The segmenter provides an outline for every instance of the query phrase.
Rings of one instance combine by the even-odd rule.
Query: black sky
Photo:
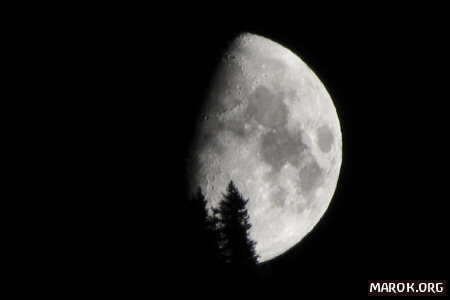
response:
[[[367,279],[444,279],[448,277],[448,227],[447,192],[448,168],[447,123],[448,49],[444,37],[444,20],[437,18],[424,19],[380,13],[370,17],[361,14],[353,18],[336,18],[315,23],[300,18],[289,23],[278,21],[236,22],[189,17],[168,17],[163,21],[148,21],[148,17],[116,19],[112,25],[104,24],[93,39],[100,49],[96,54],[103,73],[109,78],[101,81],[110,97],[97,107],[108,121],[105,125],[108,143],[114,145],[112,158],[122,157],[110,171],[120,177],[112,182],[122,182],[122,188],[112,183],[107,186],[116,198],[106,206],[115,215],[110,217],[110,234],[118,253],[132,254],[129,260],[120,260],[120,268],[132,274],[134,285],[155,283],[159,286],[176,288],[181,282],[189,282],[195,293],[195,270],[180,270],[178,262],[189,258],[183,256],[182,249],[187,246],[177,244],[177,229],[180,224],[179,213],[185,181],[185,156],[193,130],[193,125],[201,100],[221,53],[231,39],[241,32],[255,33],[276,41],[300,56],[314,71],[325,85],[335,104],[340,119],[343,139],[343,163],[336,193],[323,219],[301,244],[267,264],[271,289],[303,293],[316,291],[320,294],[366,295]],[[154,272],[159,276],[157,283],[147,276]]]

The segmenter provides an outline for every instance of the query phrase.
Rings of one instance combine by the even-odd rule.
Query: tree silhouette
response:
[[[187,208],[187,221],[184,230],[186,230],[184,237],[186,241],[183,243],[188,243],[194,247],[187,247],[186,253],[193,264],[198,265],[201,261],[206,253],[206,249],[205,245],[207,233],[207,221],[206,200],[200,188],[199,188],[197,192],[194,197],[190,199]]]
[[[189,239],[188,243],[193,246],[189,247],[190,250],[191,248],[190,259],[196,259],[195,264],[197,267],[208,268],[213,268],[217,263],[219,254],[218,253],[218,231],[216,230],[217,226],[217,218],[215,215],[211,216],[208,214],[207,207],[207,201],[204,196],[200,187],[199,187],[195,196],[191,199],[188,212],[189,216],[189,221],[186,225],[189,227]]]
[[[246,206],[249,201],[244,199],[232,181],[230,181],[227,190],[219,204],[219,208],[215,212],[219,214],[217,229],[219,233],[219,247],[221,259],[228,265],[235,270],[241,272],[245,272],[252,271],[256,265],[258,256],[256,255],[255,248],[256,242],[250,239],[249,234],[249,230],[251,226]]]
[[[258,255],[255,254],[255,242],[250,239],[249,234],[250,224],[246,206],[249,201],[244,199],[231,180],[218,207],[207,208],[207,201],[200,188],[195,195],[188,202],[188,219],[186,223],[184,243],[188,244],[186,254],[190,261],[191,268],[195,268],[204,276],[201,280],[204,284],[212,287],[227,286],[242,280],[249,282],[255,274]]]

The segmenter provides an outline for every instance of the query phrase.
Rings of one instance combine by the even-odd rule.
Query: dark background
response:
[[[297,246],[265,265],[270,284],[264,288],[277,293],[289,291],[299,294],[366,295],[367,279],[442,279],[448,277],[447,206],[446,186],[448,162],[446,124],[446,87],[448,83],[446,51],[439,24],[422,23],[416,20],[395,22],[395,17],[389,24],[377,18],[373,23],[353,22],[314,27],[301,23],[275,26],[271,24],[217,25],[205,25],[184,28],[174,34],[164,50],[164,55],[177,60],[167,72],[167,90],[171,90],[162,104],[163,124],[171,124],[171,129],[160,138],[177,149],[167,149],[164,160],[171,166],[165,178],[178,178],[183,172],[183,154],[192,130],[191,123],[205,88],[223,49],[233,37],[243,31],[259,34],[280,43],[299,55],[316,73],[325,85],[334,101],[341,123],[343,138],[343,163],[336,193],[326,214],[312,232]],[[189,282],[193,290],[201,285],[195,279],[195,270],[180,270],[180,282]]]
[[[445,43],[446,22],[438,15],[430,14],[428,18],[399,9],[345,15],[323,16],[316,10],[294,16],[238,21],[238,13],[224,9],[230,18],[217,18],[215,13],[184,13],[178,6],[177,13],[154,10],[148,14],[132,12],[96,13],[82,29],[74,24],[66,33],[82,43],[69,40],[66,46],[74,56],[66,57],[80,73],[74,88],[82,113],[77,122],[86,134],[79,138],[88,142],[79,150],[90,159],[82,182],[95,190],[83,203],[83,212],[90,220],[84,228],[90,234],[79,238],[84,242],[78,251],[86,254],[80,260],[91,285],[110,291],[155,293],[155,289],[170,293],[202,295],[204,288],[195,269],[186,269],[186,237],[179,237],[185,184],[185,159],[199,105],[221,53],[232,39],[241,32],[255,33],[276,41],[300,56],[321,79],[334,101],[341,124],[343,140],[343,162],[335,196],[321,221],[302,242],[282,255],[264,265],[267,282],[258,292],[328,295],[366,295],[368,279],[446,279],[448,275],[448,224],[447,220],[448,140],[447,123],[448,47]]]

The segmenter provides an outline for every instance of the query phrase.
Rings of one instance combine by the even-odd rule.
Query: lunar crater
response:
[[[336,110],[327,91],[315,74],[300,58],[281,45],[257,35],[243,34],[235,39],[218,67],[201,111],[193,147],[189,161],[190,194],[194,196],[199,185],[204,192],[209,207],[217,205],[230,179],[238,186],[242,195],[249,199],[248,210],[253,226],[249,233],[251,238],[256,241],[256,250],[260,255],[260,261],[265,261],[281,254],[300,241],[317,223],[329,205],[337,183],[342,159],[342,139]]]

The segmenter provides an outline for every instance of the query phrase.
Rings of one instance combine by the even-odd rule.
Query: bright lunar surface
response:
[[[339,120],[334,105],[328,92],[315,74],[300,58],[278,43],[254,34],[243,33],[231,43],[218,67],[205,100],[192,148],[188,165],[191,195],[200,187],[208,200],[208,207],[217,206],[231,179],[245,199],[249,199],[248,211],[252,225],[249,236],[257,242],[256,247],[260,262],[274,258],[298,243],[318,222],[326,210],[333,196],[339,175],[342,157],[342,141]]]

